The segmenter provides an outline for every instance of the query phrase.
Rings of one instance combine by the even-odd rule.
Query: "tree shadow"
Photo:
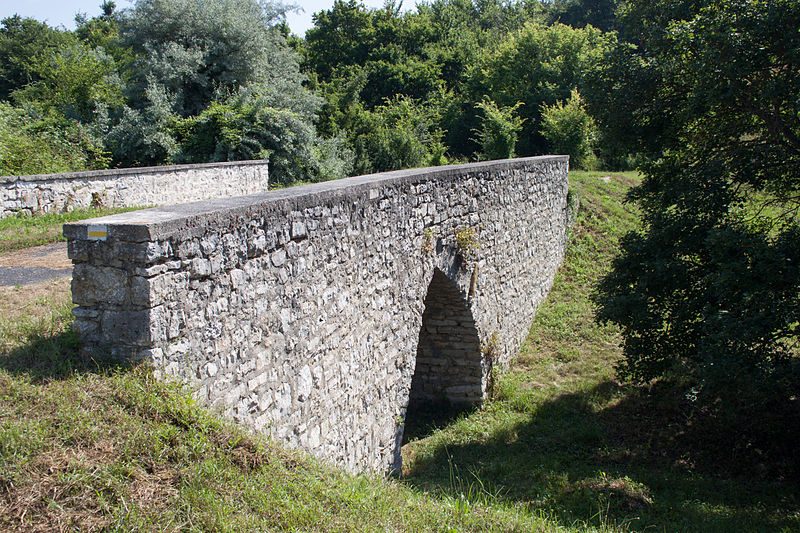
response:
[[[424,400],[410,401],[406,412],[402,445],[426,437],[438,429],[443,428],[460,417],[468,415],[477,409],[476,404],[454,403],[445,398],[440,400]]]
[[[461,444],[442,446],[415,455],[414,462],[404,467],[404,482],[426,491],[436,491],[453,496],[479,493],[508,503],[554,513],[564,523],[585,522],[595,526],[624,525],[629,531],[790,531],[800,526],[800,500],[796,483],[731,475],[724,467],[714,472],[714,463],[694,464],[691,447],[684,446],[682,436],[687,430],[678,397],[658,401],[636,389],[622,387],[608,380],[590,389],[561,395],[542,404],[515,407],[523,421]]]
[[[66,331],[42,334],[36,333],[29,335],[25,343],[4,351],[0,351],[0,368],[13,375],[26,375],[31,382],[38,383],[53,380],[63,380],[78,374],[94,373],[98,374],[117,370],[128,369],[132,367],[130,363],[94,354],[90,355],[81,349],[81,342],[75,332],[68,330]]]

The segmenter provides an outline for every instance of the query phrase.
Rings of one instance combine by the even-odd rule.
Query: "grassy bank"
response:
[[[69,330],[69,298],[65,294],[37,302],[44,311],[34,316],[4,316],[0,333],[3,351],[0,360],[0,531],[269,531],[584,531],[579,524],[563,529],[539,513],[530,514],[517,506],[485,498],[433,495],[375,476],[351,476],[321,465],[302,454],[287,451],[227,423],[195,404],[180,387],[154,379],[149,369],[108,366],[76,357],[77,338]]]
[[[0,299],[0,531],[86,530],[153,531],[568,531],[797,531],[800,527],[796,490],[773,480],[715,475],[670,448],[669,432],[680,430],[667,405],[653,404],[640,392],[614,380],[613,363],[620,356],[616,329],[594,325],[590,294],[594,281],[608,268],[620,235],[635,225],[632,207],[620,203],[635,175],[575,173],[572,187],[580,194],[582,206],[565,263],[512,371],[499,381],[492,402],[405,448],[405,473],[399,480],[344,474],[229,425],[194,403],[178,386],[155,380],[147,367],[116,367],[79,359],[76,338],[70,331],[69,294],[42,291],[34,305],[5,309],[12,298]]]
[[[87,208],[85,209],[76,209],[68,213],[53,213],[31,216],[13,216],[0,219],[0,253],[8,252],[30,247],[63,241],[62,226],[65,223],[129,211],[137,209],[133,208],[99,209]]]

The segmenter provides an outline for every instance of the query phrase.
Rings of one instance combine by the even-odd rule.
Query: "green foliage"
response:
[[[180,117],[198,115],[213,101],[255,84],[263,85],[276,98],[287,104],[294,97],[304,97],[298,106],[313,100],[299,87],[302,81],[295,59],[277,28],[271,25],[278,13],[270,3],[262,5],[254,0],[138,0],[134,8],[120,20],[122,39],[141,57],[137,66],[137,83],[133,88],[132,107],[139,108],[148,102],[147,87],[154,84],[170,95],[172,111]],[[314,113],[312,104],[307,112]]]
[[[629,80],[631,84],[616,84],[599,106],[609,103],[628,113],[619,125],[607,123],[619,115],[599,115],[612,130],[627,130],[620,137],[646,156],[644,183],[631,194],[642,206],[645,229],[628,237],[612,272],[600,288],[601,318],[620,324],[626,341],[621,372],[639,382],[666,376],[681,380],[697,406],[726,428],[728,444],[743,453],[756,447],[769,455],[791,454],[800,432],[800,376],[797,346],[800,318],[800,234],[797,216],[800,187],[800,60],[795,52],[800,3],[790,0],[769,2],[738,0],[734,2],[630,2],[625,20],[629,32],[638,34],[641,45],[619,48],[603,76]]]
[[[500,106],[512,106],[521,101],[525,103],[519,108],[519,114],[525,121],[520,137],[518,152],[522,155],[535,155],[546,152],[546,143],[540,132],[542,107],[555,105],[558,100],[566,100],[575,88],[582,92],[587,73],[597,67],[608,52],[615,40],[614,35],[604,34],[591,26],[581,29],[576,29],[560,24],[549,26],[538,24],[527,24],[523,29],[511,35],[495,49],[487,53],[483,59],[473,67],[471,74],[473,94],[487,95]]]
[[[120,35],[120,13],[115,11],[116,7],[115,2],[105,1],[101,5],[102,15],[90,18],[80,12],[75,16],[76,26],[75,34],[80,41],[93,49],[100,49],[113,58],[116,63],[117,73],[121,79],[124,86],[127,87],[134,76],[132,69],[135,61],[135,54],[131,47],[122,42]]]
[[[549,152],[555,154],[565,154],[570,156],[570,167],[581,169],[593,169],[596,165],[596,157],[594,153],[594,148],[598,133],[594,120],[587,112],[578,90],[574,89],[566,103],[559,101],[554,105],[542,107],[542,128],[541,132],[547,142]]]
[[[38,80],[34,62],[38,58],[46,57],[62,48],[74,43],[74,37],[68,32],[51,28],[46,24],[30,18],[23,18],[16,15],[3,19],[0,29],[0,100],[8,100],[12,92]]]
[[[337,139],[326,141],[319,139],[309,123],[289,110],[270,107],[266,100],[255,95],[246,95],[232,98],[224,104],[214,102],[199,115],[178,121],[176,128],[180,147],[173,159],[177,162],[195,162],[264,159],[269,159],[271,179],[276,182],[285,184],[301,180],[319,181],[344,177],[349,171],[350,155]]]
[[[378,172],[431,165],[443,164],[445,148],[441,142],[441,131],[437,129],[438,117],[438,110],[436,106],[426,105],[407,97],[399,96],[370,111],[364,110],[360,103],[350,106],[348,120],[352,125],[352,135],[350,140],[355,152],[355,172],[360,173]]]
[[[540,134],[540,108],[567,97],[613,40],[591,27],[575,31],[563,25],[543,26],[554,18],[557,6],[500,0],[437,0],[419,5],[416,11],[404,12],[396,1],[374,10],[355,0],[337,0],[330,9],[313,14],[315,23],[304,40],[291,36],[282,16],[289,7],[276,2],[253,0],[136,0],[132,8],[117,12],[114,2],[103,2],[99,16],[76,15],[76,32],[57,31],[33,20],[11,17],[0,30],[0,92],[49,116],[59,115],[75,121],[111,154],[115,167],[269,156],[275,179],[283,183],[340,177],[350,172],[368,172],[483,157],[509,157],[515,150],[525,155],[544,152],[546,143]],[[606,7],[583,2],[584,16]]]
[[[480,128],[475,131],[475,139],[481,150],[479,157],[484,160],[505,159],[515,157],[514,149],[525,119],[515,116],[517,109],[524,104],[519,102],[512,106],[500,107],[487,97],[475,106],[482,111]]]
[[[193,1],[141,0],[119,20],[123,42],[136,53],[135,74],[128,96],[129,104],[105,137],[117,161],[127,165],[156,164],[167,162],[196,162],[259,158],[270,158],[272,180],[283,183],[341,177],[348,171],[347,152],[336,139],[324,140],[317,137],[313,122],[322,100],[305,88],[295,52],[288,47],[280,27],[273,24],[284,11],[276,4],[251,0],[215,0]]]
[[[34,109],[25,110],[13,107],[5,102],[0,102],[0,175],[18,175],[75,171],[105,168],[108,163],[107,157],[95,143],[92,136],[78,123],[57,115],[53,116],[43,116]]]
[[[455,244],[459,254],[464,258],[467,259],[471,258],[476,250],[480,247],[477,231],[473,227],[454,228],[454,236]]]
[[[427,60],[423,52],[426,45],[431,42],[434,29],[428,21],[417,16],[400,14],[400,4],[389,2],[381,9],[368,9],[361,3],[354,0],[337,0],[330,10],[318,12],[314,15],[315,25],[306,34],[305,64],[322,82],[332,82],[336,77],[351,76],[355,70],[362,70],[365,78],[358,95],[368,110],[382,104],[384,99],[402,95],[417,98],[424,98],[439,87],[441,75],[437,64]]]
[[[171,161],[178,152],[179,146],[173,132],[179,119],[172,111],[172,100],[161,85],[153,84],[146,88],[147,105],[140,109],[124,107],[120,118],[109,130],[104,139],[105,144],[111,152],[115,161],[126,167],[152,165]]]
[[[619,24],[616,15],[617,8],[621,2],[617,0],[554,0],[548,3],[546,10],[549,19],[576,28],[580,28],[590,25],[604,31],[610,31],[618,29]]]
[[[65,116],[87,124],[109,107],[119,107],[123,104],[122,85],[116,70],[117,66],[114,60],[100,49],[93,49],[81,42],[75,42],[45,55],[39,55],[31,59],[30,67],[37,80],[12,93],[13,99],[18,102],[35,103],[56,109]]]

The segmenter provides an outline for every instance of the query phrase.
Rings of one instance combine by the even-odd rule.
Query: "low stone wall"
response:
[[[189,383],[198,397],[243,424],[352,470],[398,468],[408,398],[448,398],[454,401],[479,401],[485,394],[493,365],[505,365],[527,335],[535,310],[548,292],[564,251],[569,211],[567,204],[567,157],[551,156],[383,173],[240,197],[133,212],[64,226],[74,267],[73,286],[75,327],[89,351],[129,359],[151,361],[162,375],[177,377]]]
[[[181,165],[79,172],[56,174],[0,177],[0,218],[19,213],[30,214],[67,211],[81,207],[128,207],[177,204],[207,199],[250,194],[268,190],[268,176],[267,161],[260,160],[190,165]]]

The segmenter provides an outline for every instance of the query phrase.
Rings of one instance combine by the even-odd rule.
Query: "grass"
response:
[[[0,300],[0,531],[440,531],[566,532],[575,531],[797,531],[800,525],[795,487],[755,477],[738,479],[707,474],[663,449],[667,444],[650,438],[661,434],[652,427],[670,420],[650,409],[636,390],[614,379],[613,364],[619,354],[617,331],[595,325],[589,296],[594,282],[608,267],[621,234],[636,225],[631,207],[620,204],[623,194],[636,175],[616,174],[606,183],[601,173],[574,173],[572,186],[581,195],[582,207],[566,259],[547,303],[540,310],[530,336],[511,372],[499,380],[494,400],[406,447],[406,471],[399,481],[369,475],[351,476],[327,467],[298,452],[287,451],[224,421],[197,404],[178,385],[156,380],[148,367],[120,367],[80,358],[76,338],[70,331],[69,295],[65,292],[37,292],[35,310],[10,297]]]
[[[180,386],[155,379],[148,367],[114,367],[78,357],[76,337],[69,331],[69,299],[63,295],[59,301],[42,302],[51,312],[33,319],[4,321],[2,336],[4,349],[0,367],[0,531],[108,530],[143,531],[579,531],[579,527],[559,528],[540,514],[530,514],[477,493],[459,497],[432,496],[377,476],[351,476],[324,466],[299,453],[287,451],[226,422],[196,404]]]
[[[141,208],[86,208],[84,209],[76,209],[67,213],[50,213],[32,216],[24,216],[20,215],[7,217],[0,220],[0,253],[8,252],[30,247],[64,241],[61,228],[64,223],[135,210]]]

